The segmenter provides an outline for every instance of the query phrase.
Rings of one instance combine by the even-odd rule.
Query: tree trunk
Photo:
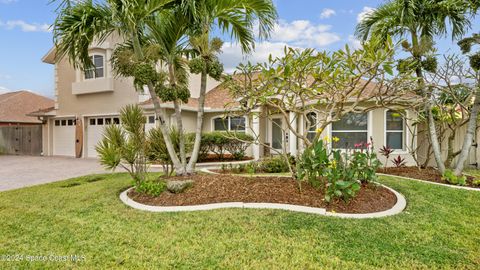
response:
[[[445,163],[446,167],[450,168],[453,162],[454,157],[456,156],[454,152],[454,148],[455,132],[456,131],[449,128],[450,133],[448,134],[447,141],[447,157],[445,161]]]
[[[195,135],[195,140],[192,152],[187,168],[187,172],[193,174],[195,171],[195,167],[198,160],[201,143],[201,139],[202,135],[203,127],[204,107],[207,83],[207,73],[204,69],[201,74],[200,96],[199,97],[198,104],[197,119]]]
[[[156,113],[159,117],[160,125],[159,126],[163,136],[169,155],[171,159],[176,172],[181,175],[185,174],[185,170],[180,161],[173,146],[165,120],[166,119],[165,112],[161,108],[159,100],[155,91],[153,83],[149,82],[147,85],[154,107]],[[140,43],[137,35],[133,33],[132,38],[134,50],[136,55],[139,60],[143,60],[144,58]]]
[[[422,68],[419,65],[415,70],[417,78],[417,82],[420,90],[426,100],[424,108],[427,115],[427,120],[430,139],[435,160],[437,164],[438,170],[443,175],[445,168],[441,155],[441,148],[439,143],[432,111],[432,106],[431,93],[429,93],[425,84]],[[419,38],[415,30],[412,30],[411,34],[412,40],[413,56],[420,64],[421,60],[421,55],[418,53],[420,45],[419,42]]]
[[[477,124],[477,119],[480,108],[480,87],[477,87],[474,103],[471,111],[470,116],[467,127],[467,131],[465,136],[461,151],[458,158],[454,172],[455,176],[460,176],[462,173],[464,168],[464,164],[469,154],[475,133]]]
[[[435,121],[433,115],[431,103],[433,102],[430,99],[426,101],[425,106],[425,110],[428,116],[428,122],[429,132],[432,148],[439,173],[443,175],[445,171],[445,167],[441,154],[441,149],[438,138],[436,130]]]

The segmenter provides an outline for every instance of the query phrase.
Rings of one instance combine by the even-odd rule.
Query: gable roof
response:
[[[30,112],[54,106],[54,101],[51,99],[34,93],[29,91],[22,91],[10,92],[0,95],[0,122],[19,123],[42,123],[35,117],[27,116]]]

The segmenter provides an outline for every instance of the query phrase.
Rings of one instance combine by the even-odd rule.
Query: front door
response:
[[[279,151],[283,151],[284,147],[284,138],[282,126],[283,126],[283,122],[282,118],[272,118],[271,123],[271,142],[272,148]]]

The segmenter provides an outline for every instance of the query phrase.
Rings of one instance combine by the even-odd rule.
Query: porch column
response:
[[[289,147],[289,151],[291,155],[296,156],[297,154],[297,137],[294,132],[290,129],[288,129],[288,135]],[[296,113],[292,112],[289,112],[289,122],[292,127],[296,130],[297,130],[297,120]]]
[[[253,136],[255,141],[260,141],[260,119],[261,109],[258,109],[252,112],[252,122],[251,126],[252,136]],[[252,145],[252,150],[254,158],[254,160],[259,160],[260,158],[260,145],[258,142],[253,144]]]

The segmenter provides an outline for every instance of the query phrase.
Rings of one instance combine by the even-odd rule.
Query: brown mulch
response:
[[[329,204],[324,201],[324,193],[306,183],[302,183],[302,192],[299,191],[297,183],[293,178],[279,177],[250,177],[227,175],[213,175],[200,174],[187,178],[175,177],[169,178],[173,180],[190,179],[194,180],[194,185],[183,193],[177,194],[173,194],[167,191],[162,193],[159,197],[154,197],[139,193],[134,190],[130,191],[128,195],[133,200],[144,204],[158,206],[175,206],[194,205],[225,202],[246,202],[280,203],[325,208],[329,211],[345,213],[368,213],[382,211],[392,208],[396,202],[396,196],[390,191],[384,187],[371,185],[364,185],[358,193],[356,197],[352,199],[347,203],[342,200],[337,200],[333,201]]]
[[[229,154],[224,154],[222,160],[218,155],[214,154],[208,154],[207,157],[203,158],[198,162],[200,163],[219,162],[242,161],[249,160],[253,160],[253,157],[251,157],[245,156],[243,159],[239,160],[234,158],[233,155]]]
[[[449,183],[441,179],[441,174],[434,168],[430,167],[424,168],[420,168],[413,166],[407,167],[395,167],[381,168],[376,171],[379,173],[389,174],[393,175],[406,177],[418,179],[433,182],[445,184],[449,184]],[[467,185],[465,186],[471,187],[478,188],[478,186],[473,186],[472,181],[476,179],[471,176],[467,176]]]

